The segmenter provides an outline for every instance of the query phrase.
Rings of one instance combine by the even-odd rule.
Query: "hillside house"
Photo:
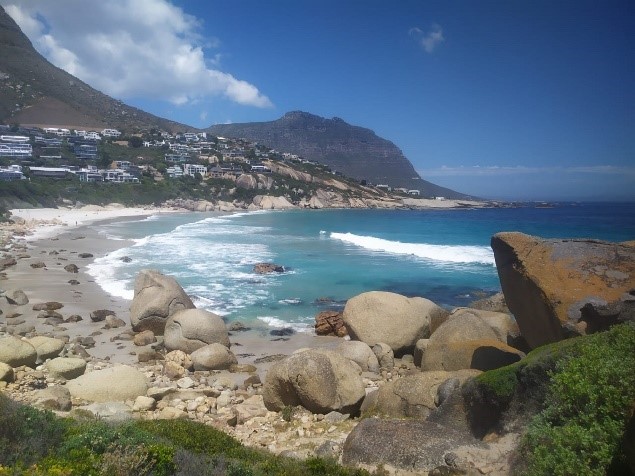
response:
[[[0,180],[4,181],[25,180],[27,178],[23,175],[21,165],[9,165],[7,168],[0,167]]]
[[[411,189],[413,190],[408,190],[408,195],[415,196],[420,196],[420,191],[415,189]]]
[[[4,143],[28,143],[30,139],[29,138],[28,136],[14,135],[1,135],[0,137],[0,141]]]
[[[103,130],[102,130],[101,134],[103,137],[107,137],[118,138],[121,134],[121,132],[115,129],[105,129]]]
[[[184,176],[183,171],[180,166],[176,165],[167,168],[166,172],[169,178],[179,178]]]
[[[207,170],[206,166],[197,164],[185,164],[183,170],[184,174],[193,177],[198,173],[203,177],[207,175]]]
[[[61,128],[44,128],[43,130],[45,134],[57,135],[58,136],[63,137],[67,137],[71,135],[71,133],[69,129]]]
[[[165,154],[165,161],[169,163],[183,163],[187,162],[190,158],[189,154]]]
[[[27,143],[0,143],[0,157],[14,158],[19,159],[32,158],[32,153],[33,153],[31,144]]]
[[[73,149],[74,153],[78,159],[93,160],[97,158],[98,153],[96,145],[90,144],[83,144],[75,143]]]

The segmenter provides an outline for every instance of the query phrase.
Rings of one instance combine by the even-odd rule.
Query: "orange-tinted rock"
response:
[[[317,335],[343,337],[349,334],[344,324],[342,318],[342,313],[337,311],[323,311],[316,315],[315,331]]]
[[[570,335],[587,333],[587,326],[580,320],[582,307],[588,302],[606,304],[617,300],[635,286],[635,248],[629,244],[580,239],[544,239],[514,232],[496,234],[491,241],[502,289],[509,309],[514,314],[522,334],[532,348],[562,339]]]

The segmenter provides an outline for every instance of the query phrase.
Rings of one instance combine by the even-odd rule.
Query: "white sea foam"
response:
[[[493,254],[490,248],[483,246],[439,245],[420,243],[404,243],[397,241],[392,241],[370,236],[357,235],[350,233],[339,233],[331,232],[330,237],[368,250],[388,253],[392,254],[416,256],[416,257],[434,261],[440,261],[454,263],[473,263],[495,265]]]
[[[292,298],[294,299],[284,299],[278,300],[278,303],[282,304],[293,305],[297,305],[302,303],[302,300],[297,298]]]
[[[287,321],[271,316],[258,316],[257,319],[264,323],[269,327],[277,329],[286,328],[291,328],[297,332],[306,333],[313,333],[313,328],[309,322],[301,322]]]

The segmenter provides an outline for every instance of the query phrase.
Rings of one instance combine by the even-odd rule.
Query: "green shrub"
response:
[[[58,418],[50,411],[42,411],[13,402],[0,394],[0,465],[10,466],[18,464],[27,466],[37,461],[45,456],[60,443],[66,427],[66,422]]]
[[[531,475],[604,475],[612,463],[619,465],[621,460],[620,443],[635,396],[635,326],[625,323],[606,332],[579,339],[569,349],[569,356],[559,360],[551,374],[551,381],[543,411],[533,419],[520,447],[521,473]]]

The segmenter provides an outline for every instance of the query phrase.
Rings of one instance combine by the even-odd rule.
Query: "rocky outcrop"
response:
[[[70,392],[72,397],[94,402],[112,402],[132,400],[141,395],[146,395],[148,388],[148,381],[144,374],[138,370],[132,367],[124,365],[112,367],[87,373],[73,380],[70,380],[66,385]]]
[[[135,279],[134,296],[130,309],[130,317],[133,330],[138,331],[151,330],[156,335],[163,335],[167,319],[177,311],[185,309],[194,309],[194,304],[174,278],[166,276],[155,270],[141,270]]]
[[[493,236],[491,241],[501,285],[507,305],[515,317],[522,334],[532,348],[573,335],[587,333],[587,325],[581,320],[581,309],[588,303],[606,304],[619,300],[622,295],[632,289],[635,278],[635,247],[624,244],[590,240],[543,239],[519,233],[500,233]]]
[[[284,197],[277,197],[265,195],[258,195],[253,198],[252,204],[257,207],[264,210],[277,209],[277,210],[284,209],[291,209],[296,207],[291,203]]]
[[[496,330],[483,319],[473,312],[466,311],[453,314],[433,333],[424,348],[418,347],[422,351],[421,364],[422,370],[444,370],[449,371],[467,369],[489,370],[513,363],[524,357],[524,353],[506,344],[506,332],[500,328]],[[491,319],[495,325],[501,324],[494,319]]]
[[[431,411],[437,408],[440,403],[438,397],[439,388],[450,379],[456,379],[458,385],[482,372],[476,370],[462,370],[454,372],[438,371],[425,372],[404,376],[381,386],[374,396],[370,396],[363,403],[362,411],[394,418],[418,418],[423,419],[427,418]]]
[[[312,412],[325,414],[334,411],[351,414],[357,414],[365,394],[364,386],[360,373],[360,368],[351,361],[332,351],[312,349],[298,352],[274,364],[267,373],[263,390],[264,403],[268,410],[280,411],[286,406],[295,406],[300,405]]]
[[[225,324],[221,317],[211,312],[200,309],[186,309],[177,312],[170,316],[166,323],[164,334],[164,345],[168,351],[179,350],[190,354],[196,350],[209,344],[217,343],[229,348],[230,344],[227,329]]]
[[[388,344],[397,356],[412,352],[416,343],[420,339],[429,337],[431,331],[430,327],[431,321],[447,316],[448,312],[438,306],[431,301],[420,297],[408,298],[399,294],[377,291],[373,291],[358,295],[348,300],[343,313],[343,320],[352,339],[364,342],[371,346],[381,342]]]
[[[368,418],[359,423],[346,439],[343,450],[342,461],[345,465],[357,465],[362,464],[375,466],[382,465],[410,471],[414,474],[425,474],[438,468],[444,468],[451,471],[445,457],[458,447],[464,445],[483,447],[483,443],[466,435],[432,422],[421,420],[387,420]],[[448,471],[438,474],[456,474]]]

